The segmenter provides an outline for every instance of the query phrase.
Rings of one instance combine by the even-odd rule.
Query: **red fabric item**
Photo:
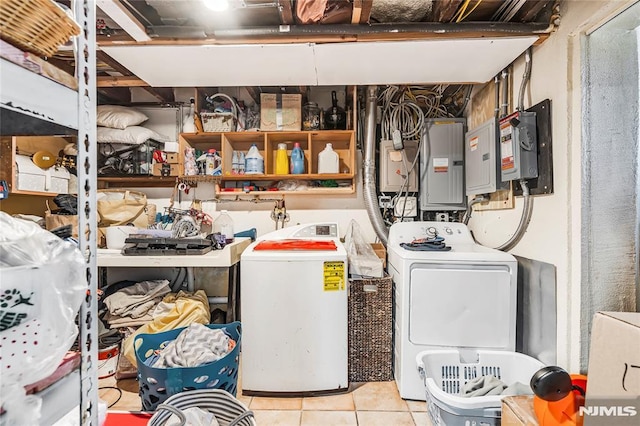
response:
[[[262,241],[255,246],[253,250],[316,250],[320,251],[337,250],[337,247],[334,241],[330,240],[310,240],[288,239],[282,240],[268,240]]]
[[[140,425],[142,426],[147,425],[150,419],[154,413],[136,412],[108,412],[106,419],[103,426],[123,426],[121,425],[134,426]]]

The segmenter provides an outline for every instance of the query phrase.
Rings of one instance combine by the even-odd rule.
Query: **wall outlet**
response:
[[[379,201],[379,207],[382,208],[393,208],[391,196],[382,195],[378,197]]]
[[[447,213],[436,213],[436,221],[443,222],[448,222],[449,220],[449,214]]]

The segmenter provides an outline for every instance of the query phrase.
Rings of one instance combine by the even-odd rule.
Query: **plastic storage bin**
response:
[[[143,410],[152,411],[171,396],[187,390],[204,389],[222,389],[235,396],[237,389],[237,383],[241,334],[240,322],[235,322],[228,324],[208,324],[207,327],[214,329],[223,329],[232,339],[236,341],[236,345],[232,351],[218,361],[197,367],[187,368],[155,368],[145,365],[144,361],[151,356],[155,350],[163,348],[169,342],[175,339],[185,327],[165,332],[150,334],[141,334],[135,337],[134,346],[138,370],[139,394],[141,398]]]
[[[502,395],[486,396],[467,398],[458,396],[463,385],[474,378],[486,375],[493,375],[508,385],[518,382],[528,385],[533,374],[545,365],[539,361],[524,354],[508,351],[470,350],[465,352],[455,349],[449,350],[436,350],[420,352],[416,358],[418,369],[425,385],[426,397],[429,415],[434,426],[463,426],[467,425],[488,426],[500,426]]]

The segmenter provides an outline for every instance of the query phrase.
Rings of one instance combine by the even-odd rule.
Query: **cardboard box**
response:
[[[260,121],[260,130],[267,131],[297,131],[301,130],[301,105],[302,95],[298,94],[272,94],[262,93],[260,96],[261,100]]]
[[[587,378],[587,387],[585,408],[589,411],[584,416],[585,426],[606,424],[614,419],[616,425],[635,425],[640,424],[640,313],[622,312],[598,312],[593,318]]]
[[[533,396],[525,395],[520,395],[516,396],[508,396],[502,399],[501,426],[538,426],[539,423],[535,414],[533,403]]]
[[[164,176],[166,177],[171,176],[179,176],[179,169],[178,164],[162,163],[154,163],[153,167],[152,176]]]
[[[172,164],[177,164],[179,160],[178,159],[178,153],[170,152],[166,152],[166,162]]]
[[[381,259],[382,259],[383,264],[383,268],[386,268],[386,250],[385,246],[381,243],[370,243],[370,244],[377,256]]]

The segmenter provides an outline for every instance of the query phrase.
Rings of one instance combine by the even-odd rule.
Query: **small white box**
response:
[[[68,193],[69,187],[70,174],[66,168],[62,167],[51,167],[45,170],[35,165],[29,156],[20,155],[16,155],[16,189],[26,191],[48,192],[55,194],[64,194]]]
[[[167,152],[175,152],[175,153],[179,152],[179,143],[177,142],[165,142],[164,145],[164,151]]]

